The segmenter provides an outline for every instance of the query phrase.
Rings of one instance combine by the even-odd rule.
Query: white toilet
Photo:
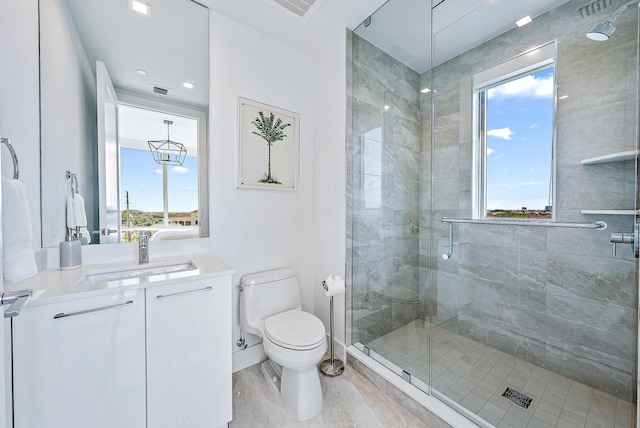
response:
[[[317,366],[327,349],[326,335],[324,325],[317,317],[301,310],[300,295],[296,272],[291,269],[278,269],[244,276],[241,281],[240,323],[245,332],[260,336],[263,340],[264,351],[270,359],[262,363],[262,370],[266,378],[278,394],[284,406],[299,421],[308,420],[320,414],[323,404],[322,393]]]

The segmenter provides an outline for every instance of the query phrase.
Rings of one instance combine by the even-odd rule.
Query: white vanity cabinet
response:
[[[177,428],[184,427],[215,428],[224,426],[232,419],[232,401],[231,274],[203,275],[165,280],[156,284],[152,280],[129,289],[125,286],[103,290],[88,297],[86,293],[72,293],[49,300],[36,298],[12,321],[13,341],[14,416],[15,428]]]
[[[208,427],[214,428],[226,424],[232,417],[231,392],[231,276],[224,276],[148,288],[146,298],[147,340],[147,415],[149,428]]]
[[[72,298],[61,302],[26,306],[18,317],[13,319],[14,416],[15,428],[50,427],[135,428],[146,427],[145,399],[145,308],[144,289],[129,291],[122,291],[86,298]]]

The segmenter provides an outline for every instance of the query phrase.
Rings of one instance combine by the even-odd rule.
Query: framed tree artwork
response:
[[[237,184],[239,188],[262,188],[286,190],[296,190],[298,177],[299,114],[272,106],[243,98],[238,98],[238,107],[239,136],[238,153],[238,169]]]

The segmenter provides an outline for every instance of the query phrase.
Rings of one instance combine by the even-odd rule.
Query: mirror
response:
[[[207,123],[209,98],[208,37],[208,8],[190,0],[126,0],[99,2],[80,0],[40,0],[41,154],[42,247],[57,246],[65,237],[69,226],[76,226],[86,244],[136,241],[140,233],[151,234],[151,240],[208,237],[207,144]],[[172,151],[176,146],[186,150],[174,163]],[[84,200],[85,222],[80,208]]]

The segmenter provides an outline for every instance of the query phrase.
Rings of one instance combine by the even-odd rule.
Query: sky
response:
[[[126,208],[125,194],[129,192],[130,209],[148,212],[163,212],[163,187],[162,166],[156,163],[148,150],[140,150],[121,148],[121,208],[124,212]],[[189,212],[198,209],[198,182],[197,157],[187,156],[182,166],[168,166],[169,212]]]
[[[553,67],[493,88],[488,90],[487,139],[487,209],[519,209],[523,207],[530,209],[543,209],[548,203],[552,148],[553,126]]]

